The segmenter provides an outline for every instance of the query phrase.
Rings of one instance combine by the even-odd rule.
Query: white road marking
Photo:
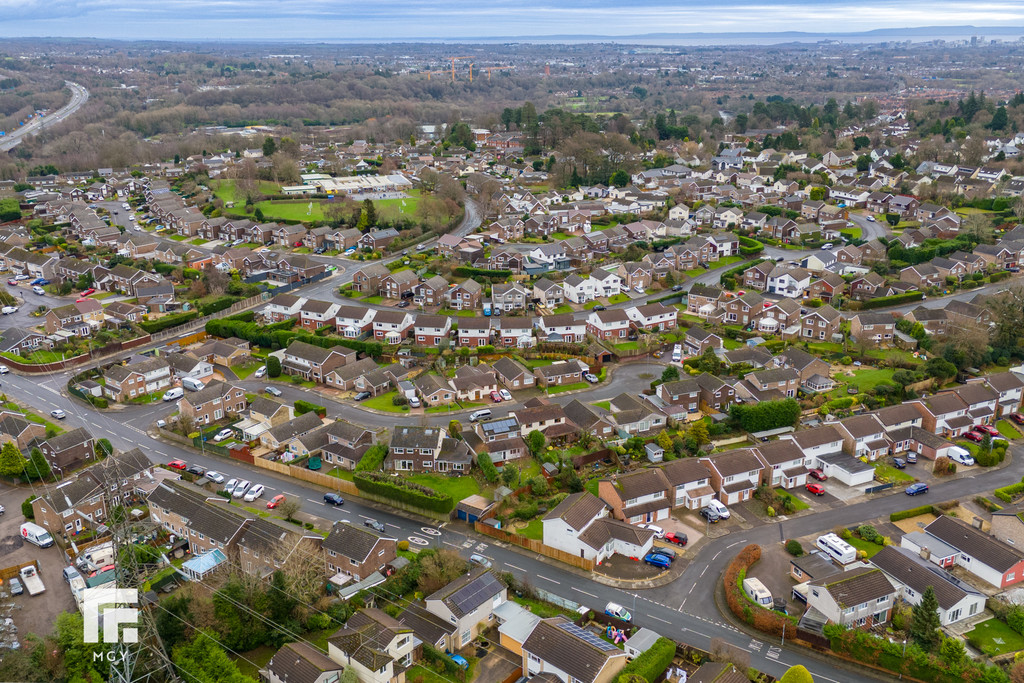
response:
[[[713,561],[717,560],[717,558],[721,553],[722,552],[721,550],[717,553],[716,553],[712,560]]]
[[[296,494],[286,491],[282,490],[282,493],[286,495],[294,497],[298,497],[298,494]]]
[[[409,536],[408,539],[413,544],[425,546],[429,544],[427,540],[417,536]]]
[[[448,541],[443,541],[443,543],[457,549],[462,549],[462,545],[452,543]]]
[[[696,634],[705,638],[710,638],[711,637],[699,631],[692,629],[684,627],[682,628],[684,632],[688,631]]]
[[[560,582],[554,580],[544,576],[537,574],[537,578],[543,579],[550,582],[557,584],[555,585],[560,585]]]
[[[514,569],[525,572],[527,571],[517,566],[507,563],[504,565],[509,568]]]
[[[396,529],[400,529],[401,527],[397,525],[390,523],[385,523],[385,527],[386,526],[392,527]]]
[[[309,499],[307,498],[306,500],[315,504],[326,505],[323,500],[317,500]]]
[[[703,577],[706,572],[708,568],[707,564],[702,571],[700,575],[701,579]]]
[[[573,590],[588,596],[595,598],[599,597],[598,596],[575,587],[571,587],[571,590]]]
[[[359,516],[367,520],[373,519],[372,518],[365,515],[360,514],[357,516]]]
[[[670,624],[670,622],[660,618],[652,615],[648,615],[649,617],[650,618],[661,622],[666,624]]]

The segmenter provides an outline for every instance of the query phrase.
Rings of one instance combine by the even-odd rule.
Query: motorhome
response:
[[[746,594],[756,603],[770,609],[773,604],[773,599],[770,592],[758,578],[745,578],[743,581],[743,588]]]
[[[857,552],[855,548],[841,539],[836,533],[830,533],[818,537],[816,541],[816,546],[826,553],[834,562],[843,565],[849,564],[855,561],[857,557]]]

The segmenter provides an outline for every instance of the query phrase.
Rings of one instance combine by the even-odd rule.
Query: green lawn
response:
[[[172,240],[181,242],[189,239],[188,235],[182,235],[177,234],[173,235],[168,235],[167,237]]]
[[[536,540],[543,540],[543,527],[541,518],[537,518],[530,521],[526,527],[517,530],[517,533],[523,536]]]
[[[573,613],[569,610],[547,602],[521,597],[511,596],[513,600],[518,603],[529,608],[531,612],[541,618],[549,618],[561,615],[567,616],[571,619],[578,616]]]
[[[236,198],[236,184],[235,180],[219,180],[211,184],[215,196],[227,202],[241,201],[241,198]],[[280,193],[280,186],[276,183],[265,181],[259,181],[259,191],[264,194],[276,194]]]
[[[208,241],[202,238],[196,238],[192,240],[189,243],[195,246],[201,246],[203,245]]]
[[[798,497],[782,489],[777,489],[776,494],[781,498],[788,499],[792,501],[794,511],[799,511],[809,509],[810,505]]]
[[[742,348],[745,344],[737,340],[727,337],[723,337],[723,347],[727,350],[732,350]]]
[[[354,477],[352,471],[335,467],[331,469],[328,473],[328,475],[337,478],[348,481],[354,481]]]
[[[597,407],[603,408],[605,410],[610,411],[610,400],[603,401],[599,401],[591,404]]]
[[[375,295],[371,295],[362,299],[362,301],[369,304],[378,305],[382,303],[383,297]]]
[[[239,380],[243,380],[247,378],[257,370],[264,365],[264,361],[254,361],[246,364],[235,366],[231,368]]]
[[[567,304],[562,304],[554,309],[553,313],[557,315],[561,314],[572,313],[573,309]]]
[[[614,348],[621,351],[627,351],[638,350],[639,346],[638,342],[626,342],[622,343],[613,345]]]
[[[397,396],[397,390],[378,396],[369,398],[363,401],[362,405],[368,408],[386,412],[403,413],[410,411],[409,405],[397,406],[393,405],[392,401],[393,397]]]
[[[552,364],[554,361],[547,359],[529,359],[524,362],[525,366],[531,369],[535,369],[539,367],[544,367]]]
[[[24,358],[18,354],[9,352],[0,352],[0,356],[8,359],[26,363],[41,364],[62,361],[67,354],[62,354],[54,351],[42,349],[33,352]]]
[[[857,549],[866,552],[868,560],[872,557],[884,547],[875,543],[866,541],[857,537],[852,537],[845,541]]]
[[[322,200],[311,200],[307,198],[299,198],[292,200],[267,200],[256,203],[254,208],[260,209],[267,220],[278,219],[282,220],[309,221],[324,220]],[[392,221],[403,216],[409,216],[415,214],[419,199],[415,195],[402,199],[375,200],[374,204],[379,218],[385,221]],[[414,194],[416,190],[409,193]]]
[[[855,227],[848,227],[841,230],[842,233],[849,233],[853,239],[861,239],[862,235],[862,228],[855,224]]]
[[[623,293],[619,293],[608,298],[609,304],[616,304],[624,302],[629,301],[629,296]]]
[[[586,482],[584,486],[585,490],[598,497],[599,479],[594,478]]]
[[[573,236],[567,233],[557,232],[551,235],[552,239],[561,241],[569,239]]]
[[[1024,637],[1011,629],[1005,622],[992,618],[977,625],[972,631],[967,634],[967,639],[984,653],[989,656],[995,656],[1019,651],[1024,649]]]
[[[469,496],[480,493],[480,488],[475,478],[471,476],[451,477],[435,474],[416,474],[405,477],[410,481],[440,491],[447,493],[457,502]]]
[[[1001,435],[1009,439],[1017,439],[1021,437],[1021,434],[1019,430],[1009,422],[1005,420],[1001,420],[997,422],[996,427]]]
[[[582,305],[585,310],[590,310],[594,308],[594,307],[600,303],[596,300],[592,301],[586,302],[586,303]]]
[[[577,382],[572,384],[549,387],[546,390],[549,395],[552,395],[586,388],[590,386],[587,382]]]
[[[857,387],[859,392],[863,393],[881,383],[891,380],[894,370],[890,368],[878,369],[874,368],[854,369],[854,377],[850,378],[844,375],[837,375],[835,379],[840,383],[845,382]],[[846,390],[846,385],[840,384],[829,394],[834,398],[841,397],[847,395]]]
[[[912,482],[915,478],[905,472],[894,467],[878,462],[875,466],[875,479],[881,482],[886,483],[892,482],[896,484],[908,482]]]
[[[417,664],[409,668],[404,675],[408,683],[450,683],[450,680],[421,665]],[[253,677],[256,678],[258,676],[254,674]]]

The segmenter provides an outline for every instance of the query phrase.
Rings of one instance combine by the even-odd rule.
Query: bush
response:
[[[1018,483],[1010,485],[1006,487],[998,488],[994,491],[995,496],[1007,503],[1012,503],[1015,498],[1024,493],[1024,478],[1022,481]]]
[[[392,397],[392,406],[405,406],[410,402],[406,396],[400,394],[396,394],[396,395]]]
[[[167,315],[155,320],[143,321],[139,323],[140,327],[150,334],[156,333],[169,328],[184,324],[189,321],[200,317],[199,311],[193,310],[191,311]]]
[[[388,447],[384,444],[376,444],[366,451],[363,456],[354,468],[354,472],[369,472],[380,471],[388,452]]]
[[[882,537],[873,526],[864,524],[857,527],[857,533],[863,540],[881,545],[881,541]]]
[[[486,453],[482,453],[478,455],[478,465],[488,482],[493,483],[497,482],[498,478],[498,473],[497,469],[493,463],[491,457]]]
[[[353,480],[358,490],[412,506],[439,513],[448,513],[454,508],[455,502],[450,495],[407,480],[390,476],[380,472],[357,471],[354,475]]]
[[[761,253],[764,249],[764,244],[752,238],[741,236],[739,236],[740,250],[740,254],[744,256],[750,256]]]
[[[267,356],[266,366],[267,368],[267,376],[270,378],[275,378],[280,377],[282,369],[280,359],[276,356]]]
[[[236,297],[225,295],[226,296],[221,296],[210,302],[200,305],[199,310],[200,314],[204,316],[227,309],[239,299]]]
[[[32,506],[32,502],[39,496],[32,495],[25,500],[22,504],[22,512],[25,518],[29,520],[34,520],[34,511]]]
[[[787,541],[785,547],[786,551],[791,555],[795,557],[801,557],[804,553],[800,542],[794,539],[790,539],[792,540]]]
[[[866,310],[903,304],[921,300],[925,293],[918,291],[913,291],[889,296],[879,297],[861,302],[860,310]]]
[[[410,546],[410,541],[402,539],[404,540],[399,541],[397,545],[397,549],[401,551],[408,551]]]
[[[316,413],[319,417],[324,418],[326,415],[326,408],[322,406],[300,399],[295,401],[294,405],[295,411],[294,411],[297,416],[310,412]]]
[[[995,283],[1008,278],[1010,276],[1010,272],[1006,271],[998,271],[1000,272],[993,273],[989,276],[990,282]]]
[[[934,507],[931,504],[922,506],[902,511],[893,513],[890,516],[890,521],[894,522],[924,514],[936,514]]]
[[[629,663],[620,671],[618,681],[621,681],[630,676],[638,676],[648,683],[655,683],[671,664],[676,654],[676,645],[674,641],[664,637],[659,637],[651,647]]]
[[[512,274],[512,270],[493,270],[469,267],[470,266],[460,266],[453,269],[453,274],[460,277],[464,277],[476,280],[479,278],[488,279],[497,282],[503,282],[509,278]]]

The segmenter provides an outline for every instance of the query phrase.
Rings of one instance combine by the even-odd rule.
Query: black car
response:
[[[669,559],[674,561],[677,557],[677,552],[673,549],[668,547],[656,546],[657,547],[652,547],[651,552],[668,557]]]
[[[364,520],[364,526],[371,528],[378,532],[382,533],[386,532],[385,526],[381,523],[371,519]]]
[[[325,503],[337,506],[340,506],[344,504],[344,500],[339,494],[333,493],[326,493],[323,497]]]
[[[705,507],[700,510],[700,515],[704,517],[711,523],[716,523],[720,521],[720,516],[715,510]]]
[[[603,305],[597,304],[599,305],[595,305],[592,309],[594,311],[603,311],[607,308]]]
[[[671,286],[671,291],[677,292],[682,290],[683,289],[683,285],[678,284]]]
[[[358,402],[358,401],[362,401],[370,397],[370,392],[366,391],[361,391],[354,396],[354,400]]]
[[[206,472],[206,468],[194,464],[186,468],[186,472],[188,472],[197,476],[203,476]]]
[[[405,308],[410,306],[410,302],[407,300],[401,300],[397,305],[398,308]]]

